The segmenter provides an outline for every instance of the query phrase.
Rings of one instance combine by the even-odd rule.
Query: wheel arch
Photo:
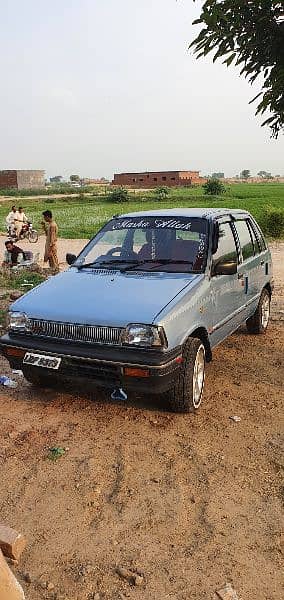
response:
[[[195,338],[200,339],[203,343],[205,348],[206,358],[206,362],[210,362],[212,359],[212,352],[209,339],[208,333],[205,327],[200,326],[190,333],[190,338]],[[189,339],[188,337],[186,341]]]

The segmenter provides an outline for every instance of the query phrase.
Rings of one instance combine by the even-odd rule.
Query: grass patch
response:
[[[284,211],[284,184],[273,183],[269,184],[243,184],[227,185],[223,196],[206,196],[201,186],[186,188],[171,188],[168,197],[158,201],[154,190],[147,192],[143,190],[136,192],[129,190],[129,200],[121,205],[114,202],[105,201],[107,196],[99,194],[97,189],[92,195],[85,195],[80,189],[80,196],[75,197],[67,194],[64,198],[28,199],[24,203],[25,212],[33,222],[34,226],[41,234],[42,211],[49,208],[53,213],[59,228],[59,237],[70,238],[90,238],[115,214],[121,214],[129,212],[162,208],[190,207],[234,208],[248,210],[263,227],[266,211],[271,210]],[[7,200],[0,204],[0,225],[5,232],[5,218],[11,207],[11,200]]]
[[[0,275],[0,287],[8,289],[18,289],[22,291],[27,291],[35,287],[44,281],[45,281],[46,277],[40,273],[23,270],[18,273],[8,272],[3,271]]]

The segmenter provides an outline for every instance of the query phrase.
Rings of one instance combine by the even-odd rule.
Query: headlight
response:
[[[28,331],[29,329],[29,321],[27,316],[25,313],[17,312],[10,312],[8,315],[8,326],[9,330],[22,332],[24,331]]]
[[[161,327],[139,324],[129,324],[126,328],[123,334],[122,339],[122,343],[137,346],[150,348],[151,347],[156,347],[163,348],[167,347],[167,343],[165,334],[163,328]]]

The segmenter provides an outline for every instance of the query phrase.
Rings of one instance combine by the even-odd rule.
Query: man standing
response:
[[[59,272],[59,264],[57,254],[57,243],[58,227],[56,223],[52,218],[52,212],[49,210],[47,210],[42,213],[44,218],[44,220],[42,224],[46,235],[46,241],[45,248],[44,261],[49,263],[50,268],[52,268],[56,274]]]
[[[6,218],[6,222],[9,233],[9,235],[13,235],[15,232],[15,221],[17,217],[18,213],[15,205],[13,205],[10,212],[9,213]]]
[[[16,212],[15,220],[15,224],[16,234],[18,239],[20,238],[23,226],[23,224],[28,222],[28,220],[23,210],[23,207],[19,207],[17,214]]]
[[[12,267],[16,266],[25,260],[25,254],[22,249],[15,245],[12,241],[9,240],[5,242],[5,246],[6,248],[4,256],[4,260],[2,264],[3,267]]]

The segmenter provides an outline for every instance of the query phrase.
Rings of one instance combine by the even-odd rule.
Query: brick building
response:
[[[10,188],[21,189],[31,189],[40,188],[44,187],[45,183],[45,170],[2,170],[0,173],[0,189],[6,189]]]
[[[160,172],[123,173],[115,174],[112,184],[115,185],[127,186],[137,188],[152,188],[160,186],[174,187],[181,186],[190,186],[193,184],[203,184],[206,180],[199,175],[199,171],[162,171]]]

